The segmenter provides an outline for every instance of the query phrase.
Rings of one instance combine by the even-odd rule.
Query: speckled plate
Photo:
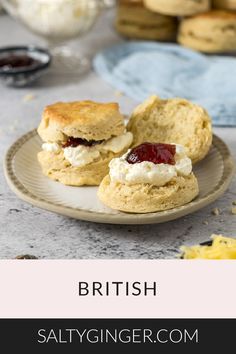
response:
[[[138,224],[161,223],[176,219],[196,211],[211,203],[218,198],[225,192],[229,185],[233,176],[235,165],[228,149],[224,142],[219,138],[214,135],[213,145],[207,157],[201,162],[194,166],[194,171],[198,179],[200,188],[200,194],[195,200],[188,204],[168,211],[145,214],[134,214],[124,213],[109,209],[100,202],[97,197],[97,187],[73,187],[65,186],[57,182],[52,181],[43,175],[37,159],[37,154],[41,149],[42,142],[37,134],[36,129],[25,135],[18,140],[11,146],[6,155],[4,163],[5,176],[10,187],[21,199],[38,207],[70,217],[95,222],[117,224]]]

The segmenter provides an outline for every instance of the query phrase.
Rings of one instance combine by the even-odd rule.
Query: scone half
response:
[[[136,185],[123,184],[116,182],[112,182],[108,174],[99,186],[98,195],[99,199],[106,205],[113,209],[130,213],[148,213],[162,211],[172,209],[181,206],[190,202],[197,196],[199,192],[197,180],[193,173],[187,177],[177,177],[164,186],[160,187],[148,184],[134,184]]]
[[[186,155],[184,147],[179,145],[174,144],[144,143],[130,150],[122,156],[111,161],[109,165],[109,174],[104,178],[99,187],[98,192],[99,199],[106,205],[113,209],[125,212],[134,213],[147,213],[168,210],[185,204],[191,201],[198,195],[199,191],[198,182],[192,171],[192,162]]]
[[[188,157],[195,163],[203,159],[207,154],[212,144],[212,126],[211,119],[205,109],[184,99],[178,98],[163,100],[156,96],[152,96],[143,103],[138,106],[131,115],[127,129],[132,133],[134,138],[133,143],[133,147],[147,141],[151,142],[172,143],[180,144],[184,146]]]
[[[118,104],[114,103],[98,103],[90,101],[83,101],[81,102],[72,102],[66,103],[60,102],[45,108],[38,132],[43,141],[42,147],[42,151],[38,153],[38,159],[44,173],[47,177],[60,182],[66,185],[76,186],[89,185],[99,185],[99,184],[108,171],[108,165],[111,159],[121,155],[128,149],[132,142],[132,133],[126,132],[124,117],[120,114]]]
[[[71,164],[64,156],[63,151],[56,152],[42,151],[38,153],[38,160],[42,168],[42,171],[44,175],[55,181],[57,181],[65,185],[74,186],[98,186],[102,180],[105,175],[109,172],[108,166],[110,161],[114,158],[119,156],[124,153],[127,149],[126,148],[116,154],[112,152],[104,153],[100,154],[100,156],[92,161],[91,163],[78,167]]]

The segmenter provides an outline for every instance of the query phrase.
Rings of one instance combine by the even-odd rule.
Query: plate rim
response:
[[[31,139],[37,136],[37,130],[33,129],[19,138],[8,148],[3,161],[3,168],[5,177],[9,187],[20,199],[32,205],[48,211],[76,219],[98,223],[111,224],[124,224],[128,225],[137,224],[157,224],[175,220],[199,210],[210,204],[223,195],[228,188],[234,176],[236,165],[229,149],[225,142],[215,134],[213,136],[213,146],[215,146],[221,155],[224,167],[222,178],[212,191],[196,202],[195,200],[185,205],[173,209],[160,212],[141,214],[128,213],[116,214],[110,214],[102,213],[65,206],[40,198],[29,191],[26,188],[20,181],[14,172],[13,163],[15,155],[24,144]]]

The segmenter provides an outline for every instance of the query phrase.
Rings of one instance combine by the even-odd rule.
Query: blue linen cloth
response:
[[[153,42],[142,42],[131,41],[108,48],[97,54],[94,60],[94,67],[96,72],[109,83],[113,86],[138,102],[142,101],[152,94],[156,94],[162,98],[179,97],[183,97],[201,105],[206,108],[213,119],[213,124],[221,126],[236,126],[236,58],[228,56],[208,56],[182,47],[175,44],[165,44]]]

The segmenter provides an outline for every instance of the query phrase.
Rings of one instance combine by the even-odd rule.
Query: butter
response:
[[[236,239],[227,237],[220,235],[212,235],[212,245],[209,246],[199,245],[194,246],[190,247],[184,247],[186,246],[181,247],[182,254],[184,259],[207,259],[211,260],[236,259]]]

